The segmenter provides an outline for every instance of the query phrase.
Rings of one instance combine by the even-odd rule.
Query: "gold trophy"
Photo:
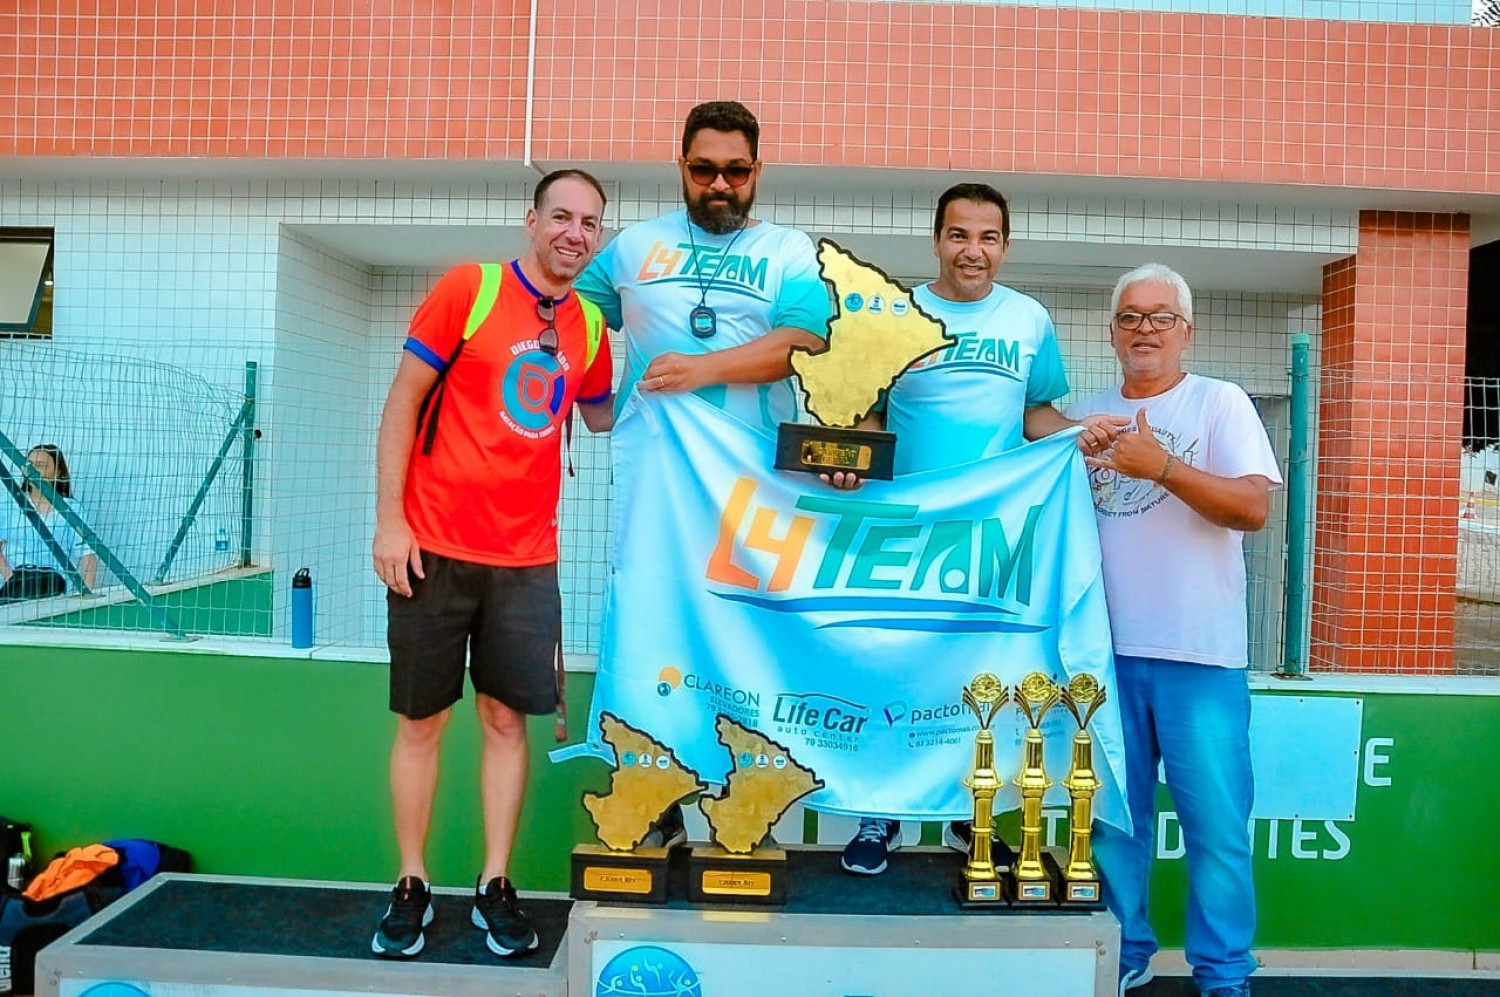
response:
[[[872,264],[865,263],[827,239],[819,241],[818,254],[821,277],[832,289],[838,305],[829,325],[828,347],[817,354],[794,349],[789,360],[806,396],[808,411],[819,424],[783,423],[779,430],[774,467],[811,473],[854,472],[863,478],[892,479],[896,438],[893,433],[857,427],[905,369],[922,356],[955,344],[940,322],[921,311],[906,288]]]
[[[788,867],[786,852],[768,837],[770,830],[794,802],[824,786],[813,771],[798,764],[785,746],[720,714],[715,724],[719,739],[734,761],[721,796],[700,798],[700,807],[709,822],[711,844],[691,846],[688,851],[688,899],[694,903],[726,903],[780,906],[786,902]]]
[[[1029,726],[1025,736],[1022,771],[1015,781],[1020,790],[1022,801],[1020,852],[1012,871],[1013,899],[1016,904],[1055,904],[1057,900],[1057,880],[1060,874],[1054,858],[1042,850],[1042,809],[1045,792],[1052,784],[1044,771],[1043,742],[1040,727],[1047,711],[1059,701],[1060,690],[1044,672],[1032,672],[1025,676],[1013,697],[1027,718]]]
[[[653,825],[675,803],[707,788],[690,769],[681,764],[669,748],[609,713],[601,713],[600,726],[604,740],[613,748],[617,761],[608,794],[585,793],[582,800],[603,845],[581,844],[572,853],[570,894],[575,898],[610,902],[663,903],[667,900],[667,873],[670,849],[662,847],[639,847]]]
[[[994,739],[990,726],[995,715],[1007,702],[1009,695],[1004,685],[992,673],[981,673],[963,690],[963,702],[978,719],[980,728],[976,736],[973,771],[962,780],[973,796],[973,814],[972,833],[968,860],[963,869],[963,882],[959,888],[959,900],[965,906],[986,906],[1005,903],[1000,875],[1009,872],[1008,868],[997,868],[992,856],[993,834],[993,799],[1003,784],[994,768]]]
[[[1070,847],[1067,864],[1063,871],[1064,903],[1098,904],[1101,896],[1098,875],[1091,853],[1092,798],[1102,785],[1092,767],[1092,741],[1086,727],[1094,713],[1106,701],[1106,691],[1091,674],[1078,674],[1061,691],[1061,701],[1078,723],[1079,729],[1074,736],[1070,771],[1063,781],[1071,796]]]

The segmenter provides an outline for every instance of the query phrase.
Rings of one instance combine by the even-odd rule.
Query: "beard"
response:
[[[747,224],[754,199],[753,185],[731,190],[723,196],[723,201],[709,200],[714,196],[706,192],[698,194],[696,198],[684,182],[684,199],[690,220],[704,231],[717,235],[725,235],[743,228]]]

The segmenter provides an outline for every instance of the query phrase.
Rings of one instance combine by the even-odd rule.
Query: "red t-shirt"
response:
[[[570,292],[555,308],[560,350],[555,358],[540,349],[538,338],[546,323],[535,313],[538,295],[513,261],[506,266],[498,300],[488,317],[469,340],[447,376],[435,440],[430,454],[421,454],[422,426],[414,442],[404,489],[405,516],[421,549],[473,563],[512,567],[548,564],[558,560],[556,528],[561,474],[561,424],[576,400],[599,402],[611,395],[612,365],[608,341],[602,339],[592,364],[584,371],[587,343],[585,320],[576,293]],[[480,284],[480,267],[466,264],[447,273],[421,305],[411,323],[405,350],[441,371],[461,337]]]

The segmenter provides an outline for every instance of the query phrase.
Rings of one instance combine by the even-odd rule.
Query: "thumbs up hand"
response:
[[[1161,482],[1177,459],[1163,448],[1157,440],[1147,418],[1146,410],[1143,406],[1137,411],[1135,431],[1120,433],[1107,451],[1097,457],[1085,457],[1086,464],[1092,467],[1112,470],[1126,477]]]

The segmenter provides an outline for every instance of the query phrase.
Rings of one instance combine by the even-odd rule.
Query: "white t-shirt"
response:
[[[1213,525],[1154,481],[1128,478],[1096,468],[1091,473],[1114,649],[1119,654],[1241,668],[1248,662],[1246,573],[1241,532]],[[1190,374],[1169,391],[1146,399],[1124,399],[1118,387],[1069,405],[1066,413],[1075,419],[1095,412],[1134,417],[1143,406],[1158,442],[1181,462],[1228,479],[1260,474],[1277,487],[1283,482],[1266,433],[1250,398],[1235,384]]]
[[[898,378],[886,397],[886,428],[897,435],[895,471],[899,474],[955,466],[1022,446],[1024,409],[1051,402],[1069,392],[1051,318],[1040,301],[999,284],[981,301],[959,302],[940,298],[927,283],[913,290],[913,299],[925,313],[943,322],[946,332],[959,343],[917,361]]]
[[[5,541],[3,554],[13,569],[26,566],[53,570],[66,575],[66,571],[53,555],[26,515],[7,494],[0,492],[0,538]],[[59,545],[68,555],[76,567],[89,550],[88,546],[55,508],[40,517]]]
[[[610,327],[624,332],[626,363],[616,411],[622,406],[652,359],[664,352],[701,354],[745,344],[778,327],[795,327],[825,338],[832,309],[811,239],[804,232],[764,221],[725,235],[711,234],[689,222],[686,208],[626,227],[605,247],[575,283],[576,291],[600,307]],[[751,425],[773,429],[782,422],[794,421],[803,407],[791,379],[769,383],[707,386],[697,394]],[[709,339],[696,338],[690,328],[691,314],[701,301],[716,314],[717,332]]]

